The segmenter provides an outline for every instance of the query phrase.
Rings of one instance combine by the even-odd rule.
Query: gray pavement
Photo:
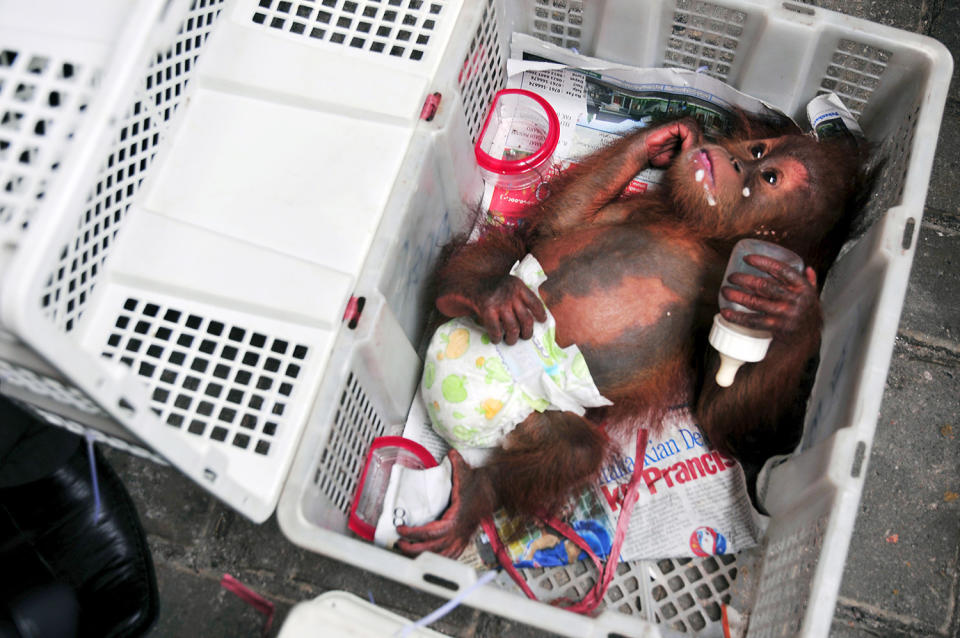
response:
[[[933,175],[908,292],[885,392],[862,500],[831,633],[837,636],[960,636],[960,444],[960,276],[956,273],[960,252],[960,151],[960,87],[956,69],[940,135]],[[228,572],[278,605],[271,635],[275,635],[291,605],[333,589],[347,590],[410,618],[423,616],[444,601],[358,569],[296,548],[281,534],[274,518],[257,527],[215,500],[173,470],[118,453],[107,452],[133,494],[150,541],[160,584],[161,616],[150,636],[259,636],[264,618],[219,585],[220,576]],[[818,4],[941,39],[955,55],[960,48],[960,9],[955,0],[858,0]],[[535,636],[543,633],[462,606],[433,627],[452,636]]]

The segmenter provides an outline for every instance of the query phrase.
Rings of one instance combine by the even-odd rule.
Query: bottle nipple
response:
[[[729,387],[733,383],[739,369],[746,362],[756,363],[764,359],[773,336],[769,331],[753,329],[725,320],[720,313],[716,313],[709,336],[709,342],[720,354],[721,364],[715,378],[719,387]],[[735,245],[729,259],[723,280],[724,285],[736,286],[730,283],[730,278],[733,273],[745,273],[764,278],[767,274],[747,263],[745,257],[753,254],[771,257],[784,263],[802,274],[804,268],[803,261],[798,255],[777,244],[754,239],[742,239]],[[719,308],[748,313],[756,312],[729,300],[720,293],[718,297]],[[745,190],[744,195],[750,195]]]
[[[725,388],[731,386],[739,369],[744,361],[732,357],[720,352],[720,366],[715,376],[716,382],[719,386]]]
[[[769,332],[754,330],[728,322],[718,312],[714,317],[714,321],[708,339],[709,343],[715,348],[720,356],[721,364],[715,378],[718,385],[722,387],[728,387],[732,384],[741,365],[746,362],[757,362],[763,360],[772,338]]]

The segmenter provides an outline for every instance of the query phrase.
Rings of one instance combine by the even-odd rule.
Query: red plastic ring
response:
[[[415,441],[401,436],[382,436],[374,439],[368,451],[359,482],[355,491],[348,519],[348,528],[365,540],[373,541],[376,527],[360,519],[356,513],[360,494],[362,494],[371,458],[374,451],[383,447],[397,447],[413,453],[423,464],[425,469],[436,467],[438,463],[427,449]]]
[[[524,89],[502,89],[495,94],[492,104],[496,103],[502,95],[520,95],[533,99],[543,108],[548,120],[548,129],[546,138],[543,145],[534,153],[529,156],[515,160],[496,159],[481,149],[480,145],[494,112],[492,107],[488,113],[475,146],[475,155],[478,165],[482,168],[491,172],[506,175],[518,174],[540,165],[554,153],[559,139],[559,119],[553,107],[540,95]]]

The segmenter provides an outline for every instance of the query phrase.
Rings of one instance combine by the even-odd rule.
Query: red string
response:
[[[224,574],[220,582],[221,586],[237,596],[246,603],[250,605],[260,613],[266,616],[265,623],[261,634],[265,636],[269,633],[272,623],[275,609],[274,604],[244,585],[229,574]]]
[[[599,577],[593,588],[587,593],[581,601],[568,604],[568,599],[557,600],[553,603],[575,613],[587,614],[593,611],[602,600],[614,577],[620,554],[633,509],[636,504],[649,430],[641,429],[638,433],[637,439],[635,468],[622,503],[612,545],[605,564],[601,566],[600,560],[579,534],[565,523],[552,517],[543,521],[547,525],[551,526],[587,553],[598,569]],[[508,554],[491,517],[487,517],[481,524],[490,541],[499,562],[526,595],[531,599],[536,600],[536,596],[519,573]]]
[[[499,562],[529,599],[536,600],[536,596],[516,570],[507,552],[494,523],[492,517],[487,517],[481,521],[481,526],[488,537]]]

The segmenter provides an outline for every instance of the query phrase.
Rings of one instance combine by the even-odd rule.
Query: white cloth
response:
[[[437,519],[448,506],[452,487],[452,467],[449,458],[445,458],[442,463],[433,468],[421,469],[405,467],[398,463],[392,467],[390,479],[384,498],[381,514],[375,529],[374,543],[391,549],[399,538],[396,528],[402,525],[417,527]]]

